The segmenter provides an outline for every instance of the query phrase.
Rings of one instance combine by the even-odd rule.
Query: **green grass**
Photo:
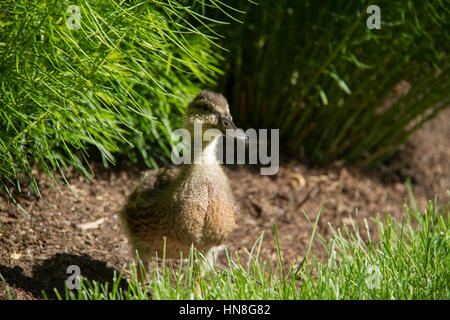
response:
[[[144,289],[138,284],[136,267],[130,263],[132,277],[126,280],[126,289],[119,286],[123,271],[115,277],[111,284],[99,284],[82,278],[80,290],[57,293],[60,299],[201,299],[196,289],[195,279],[199,279],[202,299],[450,299],[449,282],[450,257],[449,246],[449,206],[438,208],[435,202],[430,201],[425,212],[419,212],[405,205],[406,212],[403,219],[399,221],[385,214],[375,219],[376,231],[370,230],[366,220],[364,232],[354,224],[349,228],[333,230],[331,238],[327,241],[315,232],[320,213],[315,222],[311,223],[312,231],[311,241],[321,241],[328,254],[328,258],[324,261],[310,255],[310,249],[299,266],[295,266],[284,261],[278,243],[276,225],[274,230],[279,256],[278,262],[265,261],[261,254],[263,243],[262,234],[248,254],[248,263],[242,263],[238,253],[232,256],[226,251],[228,266],[218,267],[201,277],[201,263],[205,263],[204,257],[192,250],[186,265],[175,270],[164,263],[158,268],[154,268],[147,276],[149,283]]]
[[[114,162],[118,155],[129,156],[133,161],[142,160],[150,167],[156,167],[170,156],[170,131],[179,127],[184,109],[193,96],[205,87],[214,85],[223,50],[215,44],[218,36],[211,28],[212,22],[205,16],[205,12],[230,10],[215,1],[196,1],[190,4],[181,4],[177,1],[119,1],[101,0],[89,1],[31,0],[17,1],[7,0],[0,3],[0,179],[4,187],[14,186],[20,192],[23,184],[39,194],[33,168],[64,178],[65,168],[72,166],[87,176],[92,175],[89,165],[96,154],[107,165]],[[75,16],[67,9],[73,5],[79,6],[79,29],[74,29],[67,24]],[[214,24],[225,23],[215,20]]]

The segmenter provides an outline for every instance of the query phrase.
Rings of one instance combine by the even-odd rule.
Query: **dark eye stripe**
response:
[[[196,103],[193,107],[197,110],[205,112],[210,112],[211,110],[208,104],[207,104],[203,102],[198,102],[200,103]]]

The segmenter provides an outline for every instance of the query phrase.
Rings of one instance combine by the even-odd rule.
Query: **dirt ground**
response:
[[[235,167],[227,169],[236,198],[241,205],[242,211],[238,218],[238,227],[226,244],[231,252],[237,251],[241,254],[250,249],[263,230],[265,234],[263,245],[264,254],[276,259],[276,250],[273,234],[273,222],[277,224],[280,245],[285,262],[300,262],[306,253],[312,230],[303,213],[313,221],[322,207],[318,232],[326,237],[330,233],[328,223],[335,228],[351,223],[350,216],[359,221],[375,217],[385,211],[392,216],[401,217],[404,213],[404,202],[408,198],[407,177],[411,177],[417,203],[421,209],[438,193],[440,204],[447,204],[450,199],[445,193],[450,187],[450,109],[446,109],[412,136],[396,158],[384,169],[364,171],[356,168],[332,166],[325,168],[311,168],[291,159],[281,159],[280,172],[274,176],[261,176],[255,167]],[[63,292],[64,282],[67,278],[66,270],[69,265],[79,265],[83,277],[103,282],[111,280],[114,271],[119,271],[131,257],[130,250],[120,228],[117,214],[127,197],[132,191],[141,169],[126,163],[120,167],[107,170],[94,165],[95,177],[92,184],[75,174],[70,180],[73,193],[67,186],[56,187],[44,175],[39,178],[43,197],[39,199],[22,193],[19,203],[32,217],[26,215],[4,197],[0,201],[0,273],[17,299],[41,299],[43,289],[50,297],[54,287]],[[0,279],[0,299],[7,299],[7,294],[4,282]],[[319,242],[315,241],[312,254],[324,255]],[[220,262],[225,263],[225,256],[222,252],[219,257]]]

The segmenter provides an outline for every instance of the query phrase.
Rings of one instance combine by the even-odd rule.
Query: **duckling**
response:
[[[196,159],[190,164],[186,163],[176,166],[171,166],[160,169],[156,175],[151,171],[145,172],[139,185],[129,197],[121,213],[121,219],[130,244],[134,252],[138,254],[147,272],[150,259],[157,253],[158,257],[162,256],[165,241],[165,257],[169,259],[180,259],[180,253],[184,258],[188,257],[191,246],[205,254],[211,263],[213,249],[224,243],[236,227],[236,219],[237,207],[232,194],[228,179],[222,167],[216,157],[216,145],[220,137],[216,136],[210,141],[202,141],[200,159]],[[237,129],[230,114],[228,103],[225,97],[219,94],[208,91],[201,91],[188,106],[183,123],[185,128],[194,136],[194,124],[201,124],[203,131],[210,129],[218,129],[221,134],[225,136],[226,129]],[[245,139],[245,135],[240,131],[234,131],[239,133],[234,138]]]

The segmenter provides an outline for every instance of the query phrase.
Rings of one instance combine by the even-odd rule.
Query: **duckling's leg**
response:
[[[207,268],[209,265],[209,270],[210,270],[214,269],[215,265],[215,263],[219,254],[219,253],[225,249],[225,246],[223,245],[219,246],[216,246],[209,249],[206,256],[207,260]]]
[[[150,250],[141,248],[135,250],[135,258],[137,270],[138,281],[143,285],[145,285],[145,283],[146,277],[149,271],[150,254]],[[142,268],[141,266],[142,263]]]
[[[218,254],[226,247],[223,245],[219,246],[217,246],[212,248],[207,251],[206,257],[206,261],[198,261],[199,263],[200,269],[200,273],[195,275],[195,286],[194,290],[199,299],[203,299],[200,285],[199,280],[199,278],[204,277],[207,272],[212,271],[215,269],[215,263],[217,260]]]

